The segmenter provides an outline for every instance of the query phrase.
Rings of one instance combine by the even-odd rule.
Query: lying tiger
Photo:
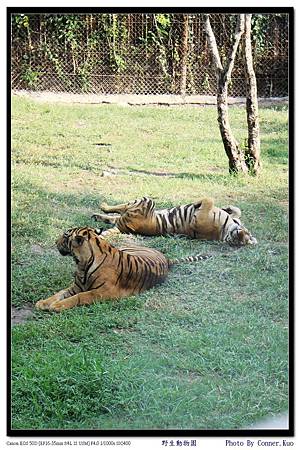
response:
[[[168,209],[156,210],[154,201],[147,197],[124,204],[113,206],[109,206],[104,203],[99,207],[106,213],[119,213],[114,215],[102,214],[95,214],[91,217],[97,221],[101,221],[115,225],[115,227],[103,232],[103,236],[108,236],[120,233],[130,233],[151,236],[159,235],[178,234],[185,235],[195,239],[215,240],[224,241],[233,246],[256,245],[257,241],[241,223],[240,218],[241,212],[238,207],[230,206],[223,208],[215,207],[212,199],[205,198],[197,202]]]
[[[63,256],[72,255],[76,263],[75,282],[69,288],[61,290],[46,300],[40,300],[35,304],[38,309],[46,309],[57,312],[77,306],[91,304],[98,300],[116,299],[133,295],[149,289],[164,281],[171,266],[180,262],[189,262],[203,260],[211,257],[207,255],[199,255],[171,260],[158,251],[150,248],[135,246],[117,248],[101,237],[101,231],[89,227],[69,229],[56,242],[58,250]]]

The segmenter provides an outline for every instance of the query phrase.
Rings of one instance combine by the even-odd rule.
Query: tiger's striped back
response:
[[[159,251],[145,247],[131,246],[116,248],[100,235],[101,231],[87,227],[68,229],[56,242],[59,252],[64,256],[73,256],[76,266],[74,284],[56,293],[47,299],[38,301],[36,307],[43,310],[60,311],[81,305],[89,305],[100,300],[111,300],[134,295],[151,288],[165,280],[170,266],[176,262],[171,262]]]
[[[157,234],[163,235],[176,234],[190,235],[190,224],[193,216],[195,212],[195,204],[188,204],[174,207],[169,209],[156,210],[154,213],[156,222],[156,226]]]
[[[165,279],[171,266],[184,262],[194,262],[209,259],[211,255],[199,255],[191,256],[175,259],[168,259],[159,251],[155,249],[131,244],[117,248],[104,239],[101,234],[102,230],[98,230],[87,227],[83,227],[67,230],[57,243],[59,251],[64,255],[69,254],[73,256],[78,268],[75,273],[75,284],[79,291],[84,291],[93,290],[100,286],[102,287],[110,286],[109,290],[110,294],[119,297],[136,294],[151,288],[156,285],[162,283]],[[79,247],[74,243],[79,242],[79,238],[83,239]]]
[[[119,261],[120,269],[117,281],[120,285],[120,288],[124,288],[128,289],[130,285],[133,289],[133,293],[138,293],[151,288],[152,287],[163,282],[167,275],[169,267],[168,260],[163,254],[156,250],[148,248],[131,245],[130,247],[122,247],[118,250],[122,256]]]
[[[169,267],[167,258],[159,251],[149,248],[132,245],[124,247],[117,248],[101,237],[101,231],[87,227],[82,227],[69,230],[60,238],[57,243],[59,251],[64,255],[69,254],[73,256],[77,265],[77,269],[75,275],[75,283],[79,290],[84,291],[96,289],[101,285],[102,289],[107,286],[107,295],[113,298],[135,294],[150,288],[164,281],[167,275]],[[75,243],[81,242],[79,246]]]

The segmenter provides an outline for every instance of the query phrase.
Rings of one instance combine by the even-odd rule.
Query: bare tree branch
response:
[[[233,67],[235,58],[240,40],[244,29],[244,15],[239,15],[236,26],[233,45],[228,57],[224,69],[221,62],[214,34],[210,24],[209,15],[206,15],[205,30],[207,37],[208,43],[212,56],[214,64],[217,70],[218,85],[217,90],[217,101],[218,119],[219,127],[225,151],[229,161],[229,172],[234,173],[241,172],[246,173],[248,170],[244,159],[244,155],[240,147],[231,130],[228,111],[228,85]]]
[[[245,26],[245,15],[243,14],[239,14],[237,18],[237,22],[235,31],[234,36],[234,40],[232,48],[227,59],[226,64],[224,67],[224,76],[226,77],[226,81],[230,81],[236,55],[240,40],[244,32]]]
[[[221,71],[223,70],[223,68],[220,57],[215,38],[215,36],[211,27],[209,16],[209,14],[205,14],[205,31],[207,38],[208,45],[210,49],[214,64],[217,69]]]

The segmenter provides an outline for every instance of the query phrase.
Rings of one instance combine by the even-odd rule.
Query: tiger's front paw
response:
[[[43,310],[45,310],[49,309],[50,304],[46,301],[48,300],[41,300],[37,302],[36,301],[35,308]]]
[[[49,308],[50,311],[59,312],[63,311],[64,310],[69,309],[77,305],[77,300],[75,295],[73,298],[71,298],[63,300],[58,300],[51,304]]]
[[[56,312],[60,312],[65,309],[66,309],[64,305],[63,301],[56,301],[58,302],[54,302],[49,308],[50,311]]]

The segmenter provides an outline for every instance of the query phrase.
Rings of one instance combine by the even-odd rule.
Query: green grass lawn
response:
[[[178,237],[134,238],[137,243],[159,249],[169,257],[174,257],[211,252],[215,257],[204,262],[174,266],[164,284],[137,297],[72,309],[60,314],[36,311],[32,319],[12,328],[12,428],[17,429],[91,429],[95,430],[180,429],[210,430],[219,429],[240,429],[265,416],[285,411],[288,406],[288,298],[287,290],[288,178],[287,110],[283,107],[261,109],[262,171],[258,178],[228,175],[228,164],[217,125],[215,108],[175,107],[127,107],[112,105],[68,105],[40,103],[18,97],[12,97],[12,304],[17,307],[45,298],[71,283],[74,266],[71,259],[59,255],[54,245],[55,240],[64,230],[74,226],[95,225],[90,216],[98,210],[99,202],[119,203],[147,195],[155,198],[158,208],[191,202],[206,196],[212,196],[218,206],[236,205],[241,208],[243,222],[258,240],[256,248],[233,249],[222,243],[194,241]],[[230,113],[233,132],[241,143],[247,135],[245,109],[232,106]],[[111,171],[111,176],[101,176],[104,171]]]

